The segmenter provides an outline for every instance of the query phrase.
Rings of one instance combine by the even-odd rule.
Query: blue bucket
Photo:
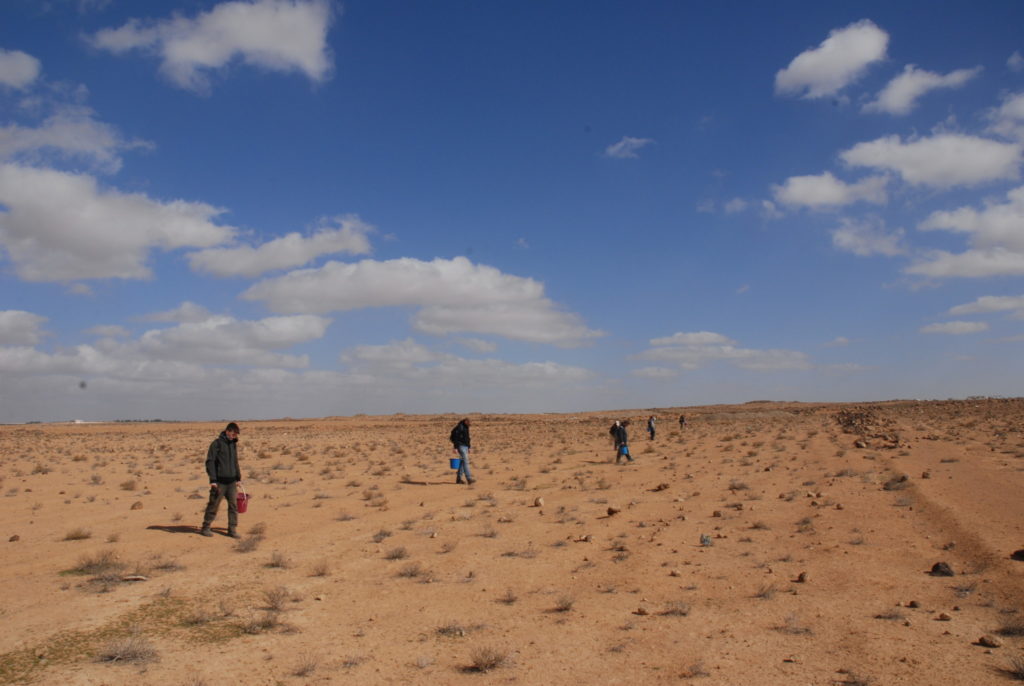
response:
[[[451,469],[458,470],[461,466],[461,458],[450,458],[450,465]]]

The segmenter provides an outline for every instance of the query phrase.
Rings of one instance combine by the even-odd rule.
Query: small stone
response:
[[[9,542],[16,542],[20,540],[20,536],[16,534],[14,535],[13,535],[9,538]]]
[[[984,635],[977,640],[978,645],[989,648],[997,648],[1002,646],[1002,641],[994,636],[988,635]]]
[[[613,516],[621,512],[621,508],[615,507],[613,506],[609,506],[606,511],[608,516]]]
[[[856,448],[862,449],[866,449],[868,446],[866,442],[862,439],[858,439],[854,444]]]
[[[634,612],[634,614],[641,616],[645,616],[649,614],[648,610],[646,610],[643,606],[639,606]]]
[[[437,538],[437,532],[435,531],[430,533],[430,538]]]
[[[947,613],[944,612],[939,614],[936,618],[937,621],[948,621],[952,620],[952,616]]]
[[[136,502],[132,504],[130,509],[134,511],[135,510],[139,510],[143,509],[143,503],[140,501],[136,501]]]
[[[944,562],[938,562],[934,564],[929,573],[933,576],[938,576],[949,577],[956,576],[950,565]]]
[[[677,577],[681,576],[680,570],[674,569],[669,572],[669,576],[673,577]]]
[[[800,572],[796,579],[796,583],[807,583],[809,577],[807,572]]]
[[[920,603],[916,600],[912,600],[907,603],[907,607],[910,608],[916,609],[920,607]]]
[[[1018,561],[1024,561],[1024,549],[1020,549],[1015,551],[1011,554],[1011,559]]]
[[[722,512],[718,510],[714,511],[713,512],[712,517],[719,518],[723,517],[722,516]]]
[[[706,534],[700,534],[700,542],[701,546],[708,547],[712,546],[713,544],[712,538]]]
[[[122,581],[129,582],[133,582],[146,581],[149,579],[143,575],[127,575],[122,577]]]
[[[534,506],[537,507],[542,507],[545,503],[544,498],[542,497],[537,497],[534,501]]]
[[[835,508],[837,510],[843,510],[844,508],[843,504],[841,503],[836,503]]]
[[[924,479],[930,479],[931,477],[931,472],[926,470],[926,471],[922,472],[921,478]]]
[[[313,598],[317,601],[323,601],[325,597],[323,594],[319,594],[321,595],[317,595]]]

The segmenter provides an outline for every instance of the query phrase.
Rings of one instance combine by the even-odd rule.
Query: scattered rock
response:
[[[680,571],[676,569],[672,569],[669,573],[669,576],[673,577],[677,577],[681,576],[681,575]]]
[[[807,583],[809,577],[807,572],[801,572],[794,581],[797,583]]]
[[[844,508],[843,504],[841,503],[836,503],[835,508],[837,510],[843,510]]]
[[[127,575],[122,577],[122,581],[129,582],[133,582],[146,581],[149,579],[145,576],[141,575]]]
[[[857,439],[859,440],[855,441],[854,446],[859,449],[865,449],[869,446],[868,445],[866,441],[862,439]]]
[[[977,644],[984,647],[991,648],[997,648],[1002,646],[1002,641],[996,637],[989,635],[983,635],[978,639]]]
[[[1010,557],[1014,560],[1019,561],[1024,561],[1024,549],[1020,549],[1013,552]]]
[[[615,507],[610,505],[607,509],[607,515],[609,516],[613,516],[621,512],[621,508]]]
[[[908,602],[906,606],[910,608],[916,609],[920,607],[920,603],[915,600],[913,600]]]
[[[930,479],[931,477],[931,472],[926,470],[926,471],[922,472],[921,478],[924,479]]]
[[[641,616],[647,616],[649,613],[647,609],[642,606],[640,606],[635,610],[633,614]]]
[[[9,542],[16,542],[20,540],[20,536],[16,534],[14,535],[13,535],[9,538]]]
[[[929,573],[930,575],[935,576],[949,577],[956,576],[950,565],[944,562],[938,562],[934,564]]]
[[[948,621],[952,620],[952,616],[947,613],[944,612],[937,615],[936,620],[939,621]]]
[[[700,534],[700,545],[705,547],[709,547],[713,545],[713,541],[710,535],[704,534]]]
[[[534,507],[542,507],[545,503],[545,501],[543,497],[536,497],[534,501]]]
[[[947,551],[955,549],[957,543],[953,542],[948,542],[942,546],[942,549]]]
[[[139,510],[143,509],[143,503],[140,501],[136,501],[136,502],[132,504],[130,509],[134,511],[135,510]]]
[[[713,511],[712,517],[719,518],[723,517],[722,516],[722,512],[718,510],[714,510],[716,511]]]
[[[665,490],[669,488],[669,484],[667,483],[659,483],[655,488],[651,489],[653,492],[657,492]]]

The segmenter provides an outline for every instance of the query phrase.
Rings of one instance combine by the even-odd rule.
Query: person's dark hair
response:
[[[464,418],[460,421],[467,426],[470,425],[470,419],[468,418]]]
[[[238,424],[234,422],[230,422],[225,428],[225,432],[229,431],[240,432]]]

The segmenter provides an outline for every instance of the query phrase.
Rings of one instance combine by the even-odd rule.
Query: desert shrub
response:
[[[401,546],[392,549],[387,552],[384,557],[388,560],[400,560],[408,558],[408,552],[405,547]]]
[[[135,664],[144,663],[155,659],[157,652],[150,642],[143,636],[136,631],[128,636],[112,639],[100,648],[95,658],[101,662],[119,662]]]
[[[666,607],[660,614],[664,616],[678,616],[685,617],[690,614],[691,608],[689,604],[682,601],[674,600],[667,603]]]
[[[122,482],[119,486],[121,490],[129,491],[133,491],[137,489],[137,482],[133,479]]]
[[[67,541],[84,540],[90,538],[93,534],[88,530],[80,527],[71,530],[66,533],[63,540]]]
[[[98,574],[110,572],[123,569],[125,565],[119,558],[116,552],[112,550],[106,550],[90,555],[85,555],[80,558],[75,567],[71,568],[70,572],[81,574]]]
[[[290,597],[290,592],[285,586],[279,586],[272,589],[265,590],[263,593],[263,599],[266,605],[266,609],[276,612],[283,610],[286,603]]]
[[[471,670],[483,673],[500,667],[507,663],[508,659],[508,652],[494,647],[477,647],[471,651],[470,655],[471,665]]]

